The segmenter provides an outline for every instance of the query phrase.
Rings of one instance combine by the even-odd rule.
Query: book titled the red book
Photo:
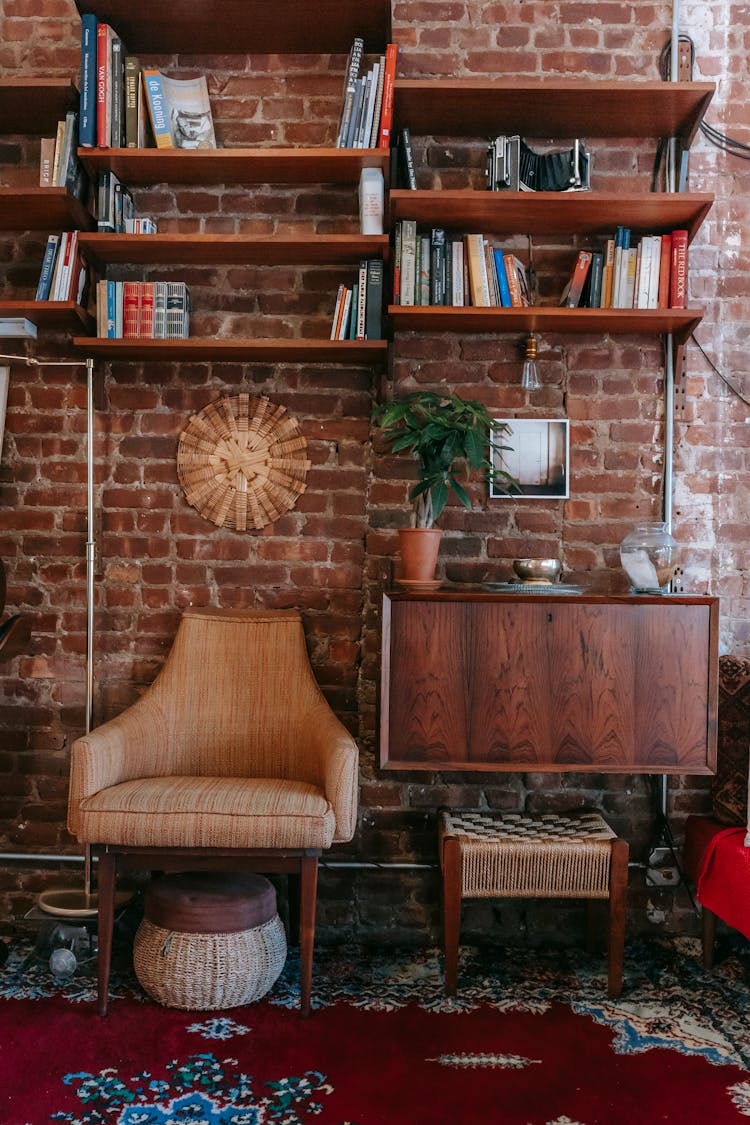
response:
[[[669,307],[674,308],[687,308],[687,267],[688,245],[688,230],[673,230],[671,238],[672,247],[671,264],[670,296]]]

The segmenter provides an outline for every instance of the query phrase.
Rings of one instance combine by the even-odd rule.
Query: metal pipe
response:
[[[86,362],[87,376],[87,521],[86,566],[87,633],[86,644],[86,698],[85,731],[89,734],[93,723],[93,684],[94,616],[94,589],[96,554],[94,496],[94,407],[93,384],[93,359],[89,358]]]

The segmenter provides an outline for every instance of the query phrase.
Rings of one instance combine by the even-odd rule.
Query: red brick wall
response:
[[[443,776],[382,774],[374,764],[380,592],[391,576],[396,527],[407,520],[408,467],[371,444],[369,418],[377,379],[364,369],[202,363],[170,365],[132,363],[98,367],[104,409],[96,414],[97,497],[102,509],[101,572],[97,581],[97,722],[123,709],[156,674],[186,604],[299,606],[304,612],[314,667],[327,697],[362,743],[361,826],[346,858],[426,864],[434,859],[434,808],[444,802],[544,809],[598,802],[631,842],[634,858],[643,859],[653,835],[653,805],[647,779],[574,775]],[[473,513],[453,506],[444,516],[440,571],[449,580],[505,579],[517,555],[561,551],[567,575],[614,591],[625,587],[617,545],[637,516],[658,516],[663,439],[662,346],[644,337],[545,336],[539,341],[543,390],[528,403],[518,385],[520,362],[516,338],[397,335],[392,350],[397,387],[453,387],[504,414],[567,416],[571,421],[571,498],[565,502],[489,502],[477,486]],[[0,553],[8,572],[8,608],[31,615],[34,632],[31,654],[0,667],[0,851],[69,849],[64,822],[69,747],[83,726],[85,617],[85,387],[80,369],[14,367],[0,475]],[[394,4],[394,37],[400,46],[399,75],[574,75],[657,79],[658,57],[671,28],[671,4],[406,1]],[[684,589],[722,595],[722,650],[747,654],[747,406],[723,385],[693,345],[677,392],[675,531],[684,548]],[[265,532],[242,535],[216,529],[186,506],[175,477],[176,438],[192,411],[240,387],[282,402],[301,420],[314,464],[298,508]],[[343,57],[205,58],[197,69],[208,74],[219,144],[326,144],[336,133]],[[691,159],[690,188],[716,193],[716,205],[690,251],[691,302],[707,309],[697,337],[719,368],[743,391],[748,288],[744,266],[748,166],[697,137]],[[328,321],[342,269],[212,269],[158,271],[191,283],[195,334],[301,334]],[[140,214],[158,213],[161,230],[280,232],[301,229],[356,231],[356,198],[352,190],[221,187],[186,189],[161,186],[136,192]],[[323,926],[421,933],[436,922],[435,873],[344,871],[327,874],[320,897]],[[685,5],[681,27],[696,41],[696,76],[719,83],[709,121],[748,142],[744,41],[748,17],[744,7],[714,2]],[[78,25],[72,0],[6,0],[0,39],[1,74],[71,75],[78,67]],[[417,138],[420,186],[481,185],[486,139]],[[595,186],[648,190],[654,146],[626,141],[606,145],[593,140]],[[44,238],[1,234],[0,279],[8,297],[34,292]],[[692,926],[684,893],[648,891],[634,873],[631,918],[640,929],[662,922],[674,929]],[[0,136],[0,183],[34,182],[39,140]],[[18,914],[51,876],[30,866],[8,868],[2,885],[6,905]],[[564,240],[536,252],[544,300],[555,301],[574,243]],[[677,832],[686,813],[705,807],[707,782],[686,778],[672,781],[670,803]],[[32,354],[69,358],[66,341],[44,337]],[[536,911],[535,933],[560,923],[557,908]],[[186,76],[195,60],[164,60],[165,67]],[[501,915],[509,934],[521,924],[516,910]]]

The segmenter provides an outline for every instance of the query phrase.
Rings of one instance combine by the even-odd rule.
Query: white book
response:
[[[360,138],[360,143],[359,147],[366,148],[370,146],[370,139],[372,131],[379,72],[379,63],[375,63],[368,77],[366,112],[362,134]]]
[[[385,56],[381,55],[379,61],[379,68],[371,134],[369,140],[369,147],[373,148],[377,147],[379,135],[384,83],[385,61]]]
[[[634,298],[635,280],[637,261],[637,248],[631,248],[623,251],[622,258],[622,276],[620,292],[621,303],[620,307],[627,308],[634,308]]]
[[[638,244],[637,253],[637,262],[633,306],[639,309],[647,308],[650,273],[650,247],[648,237],[643,237]]]
[[[61,233],[57,256],[55,262],[53,278],[49,299],[53,301],[57,300],[61,300],[60,294],[62,290],[62,279],[64,272],[64,266],[67,247],[69,241],[71,237],[71,232],[66,232]]]
[[[156,282],[154,286],[154,302],[153,335],[155,339],[162,339],[166,338],[166,297],[167,283],[163,282]]]
[[[19,317],[6,317],[0,319],[0,337],[13,338],[35,338],[37,335],[37,326],[28,319]],[[2,417],[2,411],[0,411],[0,417]]]
[[[413,306],[415,302],[416,256],[417,237],[416,232],[416,220],[402,220],[401,275],[401,298],[400,302],[402,306]]]
[[[352,313],[352,303],[353,295],[351,289],[346,288],[344,293],[343,304],[343,308],[340,325],[337,338],[340,340],[347,340],[349,333],[349,329],[350,317]]]
[[[657,235],[655,236],[649,236],[650,248],[650,259],[651,263],[646,308],[658,308],[658,295],[660,275],[661,251],[661,236]]]

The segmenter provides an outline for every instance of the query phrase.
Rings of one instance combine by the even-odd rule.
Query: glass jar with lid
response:
[[[668,592],[670,582],[673,577],[679,550],[677,543],[670,533],[666,521],[645,521],[637,523],[623,540],[620,547],[621,563],[631,583],[631,593],[663,594]]]

